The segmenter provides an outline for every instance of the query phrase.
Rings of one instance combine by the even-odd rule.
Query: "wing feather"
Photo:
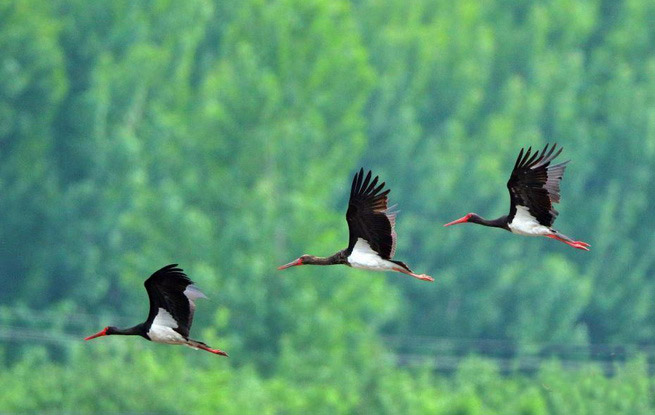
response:
[[[170,264],[160,269],[151,275],[144,283],[147,292],[150,300],[150,311],[147,321],[150,325],[155,318],[160,308],[166,309],[177,323],[178,327],[174,329],[186,338],[189,336],[189,331],[192,324],[195,307],[194,299],[207,297],[198,289],[183,271],[174,264]]]
[[[371,181],[372,172],[368,171],[365,177],[363,167],[353,178],[348,209],[346,215],[349,228],[349,245],[346,251],[349,256],[358,238],[362,238],[368,242],[370,247],[384,259],[391,259],[395,252],[396,243],[395,220],[397,212],[390,210],[387,205],[389,189],[384,190],[385,182],[378,185],[379,179],[378,175]]]
[[[556,151],[557,143],[550,147],[547,143],[543,150],[532,153],[531,147],[526,151],[521,149],[507,185],[510,194],[511,205],[509,218],[510,222],[516,213],[516,205],[525,206],[541,225],[551,227],[559,212],[552,205],[560,202],[560,183],[569,160],[555,165],[551,165],[552,161],[561,154],[563,147]]]

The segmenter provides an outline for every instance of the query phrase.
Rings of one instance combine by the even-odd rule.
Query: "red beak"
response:
[[[289,263],[278,267],[277,269],[280,270],[286,269],[290,267],[301,265],[302,265],[302,261],[299,257],[298,259],[293,261]]]
[[[93,335],[89,336],[84,339],[85,340],[87,341],[98,337],[105,336],[106,334],[107,328],[106,328],[101,331]]]
[[[453,225],[462,223],[466,223],[470,218],[469,214],[465,216],[456,220],[443,225],[445,227],[447,227]]]

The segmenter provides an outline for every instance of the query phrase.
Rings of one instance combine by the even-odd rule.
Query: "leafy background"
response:
[[[89,2],[81,0],[11,0],[0,2],[0,364],[0,412],[13,414],[144,413],[179,414],[651,414],[655,406],[655,240],[652,207],[655,202],[655,4],[646,0],[453,1],[447,0],[186,0]],[[392,202],[400,205],[398,258],[437,278],[435,283],[339,267],[302,267],[277,273],[275,267],[305,253],[327,255],[344,247],[348,235],[344,215],[351,175],[361,166],[371,169],[390,185]],[[470,225],[444,229],[440,225],[472,211],[491,218],[508,212],[505,184],[519,148],[559,142],[570,162],[563,183],[558,229],[593,245],[589,254],[546,239],[528,239]],[[82,338],[109,324],[128,326],[141,321],[148,310],[142,280],[167,263],[179,263],[211,299],[199,303],[193,335],[231,353],[229,359],[129,338],[107,338],[84,344]]]

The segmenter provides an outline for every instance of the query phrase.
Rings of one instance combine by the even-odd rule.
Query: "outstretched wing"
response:
[[[349,227],[349,245],[346,251],[347,255],[351,253],[358,239],[364,239],[370,247],[384,259],[391,259],[395,252],[396,243],[395,222],[396,212],[391,212],[387,205],[389,189],[382,191],[385,186],[384,182],[378,185],[378,175],[371,182],[371,171],[364,177],[363,167],[354,177],[352,184],[348,209],[346,215],[347,222]]]
[[[187,338],[191,327],[195,308],[194,300],[198,298],[206,298],[203,293],[196,288],[186,274],[175,264],[170,264],[153,273],[144,284],[150,300],[150,309],[147,323],[150,324],[157,319],[156,324],[168,326]]]
[[[543,226],[551,227],[559,212],[552,205],[560,202],[560,182],[563,176],[568,161],[553,165],[550,163],[561,153],[562,148],[556,151],[556,144],[549,148],[548,143],[541,152],[537,151],[532,154],[531,147],[525,152],[521,149],[507,185],[510,194],[511,202],[509,221],[511,222],[517,211],[517,206],[522,206],[528,209],[529,213]]]

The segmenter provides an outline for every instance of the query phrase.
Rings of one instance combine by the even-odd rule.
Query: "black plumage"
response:
[[[395,222],[395,213],[390,211],[387,206],[389,189],[383,191],[385,183],[378,184],[378,175],[371,182],[371,170],[364,178],[364,170],[360,169],[353,179],[346,217],[349,229],[349,244],[346,252],[349,256],[359,237],[366,240],[372,249],[385,259],[391,259],[395,252],[396,243]]]
[[[213,349],[203,342],[189,338],[189,332],[192,324],[195,307],[194,300],[198,298],[205,298],[204,294],[196,288],[186,274],[175,264],[170,264],[154,272],[144,283],[150,302],[149,314],[145,322],[123,329],[112,326],[107,326],[101,331],[84,339],[91,340],[99,337],[111,335],[137,335],[154,342],[170,344],[182,344],[195,349],[201,349],[219,355],[228,356],[225,352],[218,349]]]
[[[530,236],[542,236],[561,241],[577,249],[588,251],[590,245],[582,241],[577,241],[552,228],[553,223],[558,215],[557,210],[552,206],[560,201],[560,184],[568,161],[557,164],[552,164],[553,160],[563,151],[561,147],[558,151],[556,143],[551,148],[548,144],[540,151],[533,152],[529,147],[527,151],[521,149],[507,184],[510,195],[510,213],[493,220],[488,220],[474,213],[470,213],[463,217],[443,225],[448,226],[464,223],[473,223],[507,230],[513,233]]]
[[[280,270],[302,265],[335,265],[339,264],[357,268],[379,271],[393,271],[403,273],[424,281],[434,281],[433,277],[423,274],[417,275],[403,262],[391,259],[395,255],[396,241],[395,224],[396,212],[387,205],[390,189],[384,190],[385,182],[378,184],[379,176],[372,177],[372,172],[365,173],[363,167],[355,175],[352,182],[346,217],[349,229],[349,242],[347,248],[339,251],[328,257],[320,257],[305,254],[293,261],[279,267]]]
[[[527,151],[521,150],[507,184],[510,195],[511,205],[508,219],[511,223],[517,212],[517,206],[525,206],[533,217],[542,225],[551,227],[559,212],[553,207],[553,203],[560,203],[560,182],[563,176],[568,161],[553,165],[551,163],[561,153],[562,148],[556,151],[557,145],[555,144],[549,149],[548,143],[541,152],[537,151],[533,153],[530,147]]]
[[[147,326],[150,326],[158,313],[160,308],[167,310],[175,320],[178,326],[175,330],[186,338],[188,338],[195,308],[194,300],[185,295],[185,290],[193,283],[183,271],[174,264],[170,264],[153,273],[144,283],[150,302],[150,308],[148,317],[146,321]],[[202,296],[202,293],[196,289],[195,292]]]

